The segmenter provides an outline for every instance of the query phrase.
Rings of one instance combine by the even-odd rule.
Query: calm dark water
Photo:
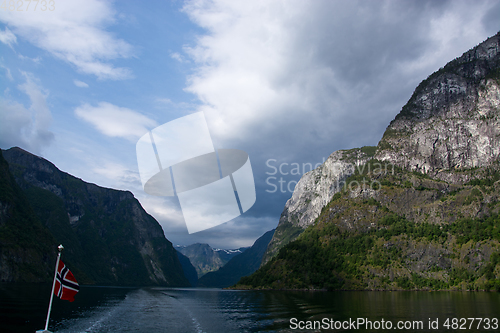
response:
[[[477,292],[303,292],[281,291],[234,291],[215,289],[118,288],[83,286],[72,303],[55,299],[49,329],[55,332],[208,332],[358,332],[386,332],[389,320],[392,326],[391,332],[499,332],[500,328],[495,329],[493,318],[500,318],[500,294]],[[51,285],[24,285],[0,284],[0,332],[33,332],[44,327]],[[453,327],[451,318],[489,318],[489,330],[483,319],[478,330],[479,320],[469,321],[459,329],[460,321]],[[372,329],[367,329],[367,324],[347,327],[350,319],[352,324],[364,319],[372,322]],[[344,323],[344,328],[326,330],[325,322],[334,327],[336,320],[338,325]],[[308,324],[314,325],[314,321],[324,326],[306,330]],[[429,320],[438,325],[436,329],[429,329]],[[399,320],[408,329],[396,329]],[[442,326],[449,317],[449,329]]]

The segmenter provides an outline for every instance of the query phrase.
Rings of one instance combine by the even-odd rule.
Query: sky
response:
[[[226,249],[249,246],[265,232],[276,227],[284,207],[301,175],[325,160],[333,151],[377,144],[387,126],[407,101],[418,84],[430,74],[500,30],[500,1],[312,1],[290,0],[235,1],[231,0],[156,1],[54,0],[5,2],[0,9],[0,148],[19,147],[49,160],[60,169],[86,181],[105,187],[131,191],[144,207],[162,226],[166,236],[174,245],[187,245],[199,242]],[[177,197],[157,197],[144,192],[139,173],[135,147],[139,138],[157,126],[200,111],[204,113],[214,148],[240,149],[249,154],[255,182],[257,202],[246,212],[228,223],[189,235]]]

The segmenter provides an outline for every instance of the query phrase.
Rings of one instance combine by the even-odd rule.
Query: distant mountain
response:
[[[190,259],[177,250],[176,252],[182,267],[184,274],[192,287],[196,287],[198,282],[198,274],[196,270],[192,264],[191,263]]]
[[[246,251],[250,247],[240,247],[242,248],[234,249],[223,249],[213,248],[213,249],[219,256],[224,263],[225,263],[229,262],[232,258]]]
[[[261,263],[264,254],[275,230],[274,229],[267,232],[255,241],[251,248],[235,256],[223,266],[216,271],[207,273],[198,280],[198,287],[214,287],[223,288],[231,286],[237,283],[240,279],[242,277],[250,275],[258,269]]]
[[[246,248],[243,248],[232,250],[214,249],[207,244],[196,243],[188,246],[176,246],[177,251],[188,257],[191,263],[195,268],[199,278],[209,272],[215,271],[226,264],[230,259],[246,250]]]
[[[452,61],[420,83],[407,103],[387,128],[376,149],[368,148],[369,154],[360,154],[364,148],[336,152],[319,168],[303,176],[285,207],[261,268],[250,276],[241,279],[239,287],[286,289],[400,290],[405,289],[500,290],[500,32]]]
[[[65,247],[63,254],[64,262],[70,267],[79,283],[115,285],[148,285],[185,286],[189,285],[172,244],[165,238],[162,228],[154,218],[145,212],[141,205],[130,192],[104,188],[84,181],[61,171],[48,161],[18,148],[12,148],[2,152],[9,165],[9,169],[40,222],[53,235],[52,245],[54,249],[61,242]],[[25,242],[29,244],[38,244],[38,237],[26,236]],[[25,205],[26,211],[29,211],[28,205]]]

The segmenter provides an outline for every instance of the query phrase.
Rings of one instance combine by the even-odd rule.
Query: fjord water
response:
[[[289,291],[240,291],[213,289],[122,288],[83,286],[73,303],[55,299],[49,329],[57,333],[68,332],[215,332],[290,332],[290,318],[306,321],[323,319],[344,320],[366,318],[372,321],[391,320],[394,324],[398,321],[421,321],[425,323],[424,329],[403,331],[434,332],[452,332],[441,325],[448,318],[500,318],[500,293],[470,292],[311,292]],[[48,285],[25,285],[1,284],[0,289],[0,332],[31,332],[43,328],[50,289]],[[440,329],[429,330],[428,325],[429,320],[439,319]],[[473,328],[467,332],[479,331]]]

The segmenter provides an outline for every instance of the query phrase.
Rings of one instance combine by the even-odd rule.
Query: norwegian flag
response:
[[[58,266],[55,285],[54,294],[63,300],[67,300],[71,302],[74,302],[74,297],[79,290],[79,286],[76,280],[71,272],[60,259]]]

